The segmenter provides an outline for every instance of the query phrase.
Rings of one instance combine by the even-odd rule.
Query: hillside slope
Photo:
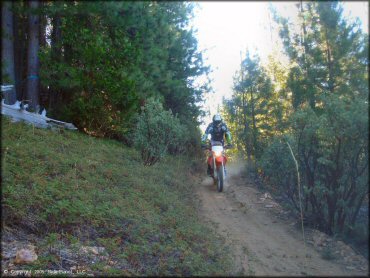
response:
[[[228,273],[229,261],[222,243],[198,218],[194,199],[193,186],[197,184],[196,169],[197,163],[185,157],[168,157],[162,162],[152,167],[144,167],[141,163],[139,153],[133,149],[128,148],[116,141],[95,138],[73,131],[37,129],[22,123],[12,123],[6,118],[2,116],[2,202],[3,208],[2,269],[23,269],[36,270],[41,269],[64,270],[70,273],[82,270],[88,274],[149,275],[212,275]],[[22,265],[14,263],[15,252],[21,248],[30,244],[35,248],[38,258],[34,263]]]

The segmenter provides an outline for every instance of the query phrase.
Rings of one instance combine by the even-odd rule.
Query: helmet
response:
[[[213,117],[213,123],[217,124],[217,125],[221,123],[222,122],[222,118],[219,114],[215,114]]]

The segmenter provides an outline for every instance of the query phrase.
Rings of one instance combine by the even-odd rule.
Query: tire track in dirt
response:
[[[322,259],[320,254],[311,246],[307,244],[305,249],[301,232],[273,214],[259,201],[257,189],[244,178],[238,174],[228,179],[223,193],[218,193],[210,177],[204,179],[197,188],[197,194],[201,202],[200,212],[203,217],[212,223],[215,230],[225,238],[232,251],[235,264],[232,275],[272,275],[285,276],[289,275],[300,276],[309,275],[332,276],[364,276],[366,272],[355,270],[349,270],[333,261],[329,261]]]

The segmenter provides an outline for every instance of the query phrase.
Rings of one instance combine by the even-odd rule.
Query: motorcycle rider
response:
[[[211,137],[211,146],[213,141],[218,141],[222,142],[223,145],[224,143],[224,136],[226,139],[227,147],[231,147],[231,134],[227,126],[223,121],[221,116],[218,114],[213,115],[213,119],[212,123],[210,123],[206,129],[205,133],[202,137],[202,146],[206,145],[206,142],[210,133]],[[210,175],[212,170],[209,164],[207,163],[208,167],[207,170],[207,174]],[[225,171],[226,173],[226,169],[225,167]]]

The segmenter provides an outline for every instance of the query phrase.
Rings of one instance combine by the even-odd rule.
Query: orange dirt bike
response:
[[[225,176],[225,166],[227,162],[227,158],[225,154],[225,149],[229,149],[232,147],[230,146],[224,146],[223,142],[217,141],[211,141],[211,143],[207,145],[201,146],[205,149],[206,149],[210,150],[208,160],[207,162],[211,169],[211,174],[210,174],[213,179],[214,183],[217,187],[218,192],[222,192],[223,191]]]

